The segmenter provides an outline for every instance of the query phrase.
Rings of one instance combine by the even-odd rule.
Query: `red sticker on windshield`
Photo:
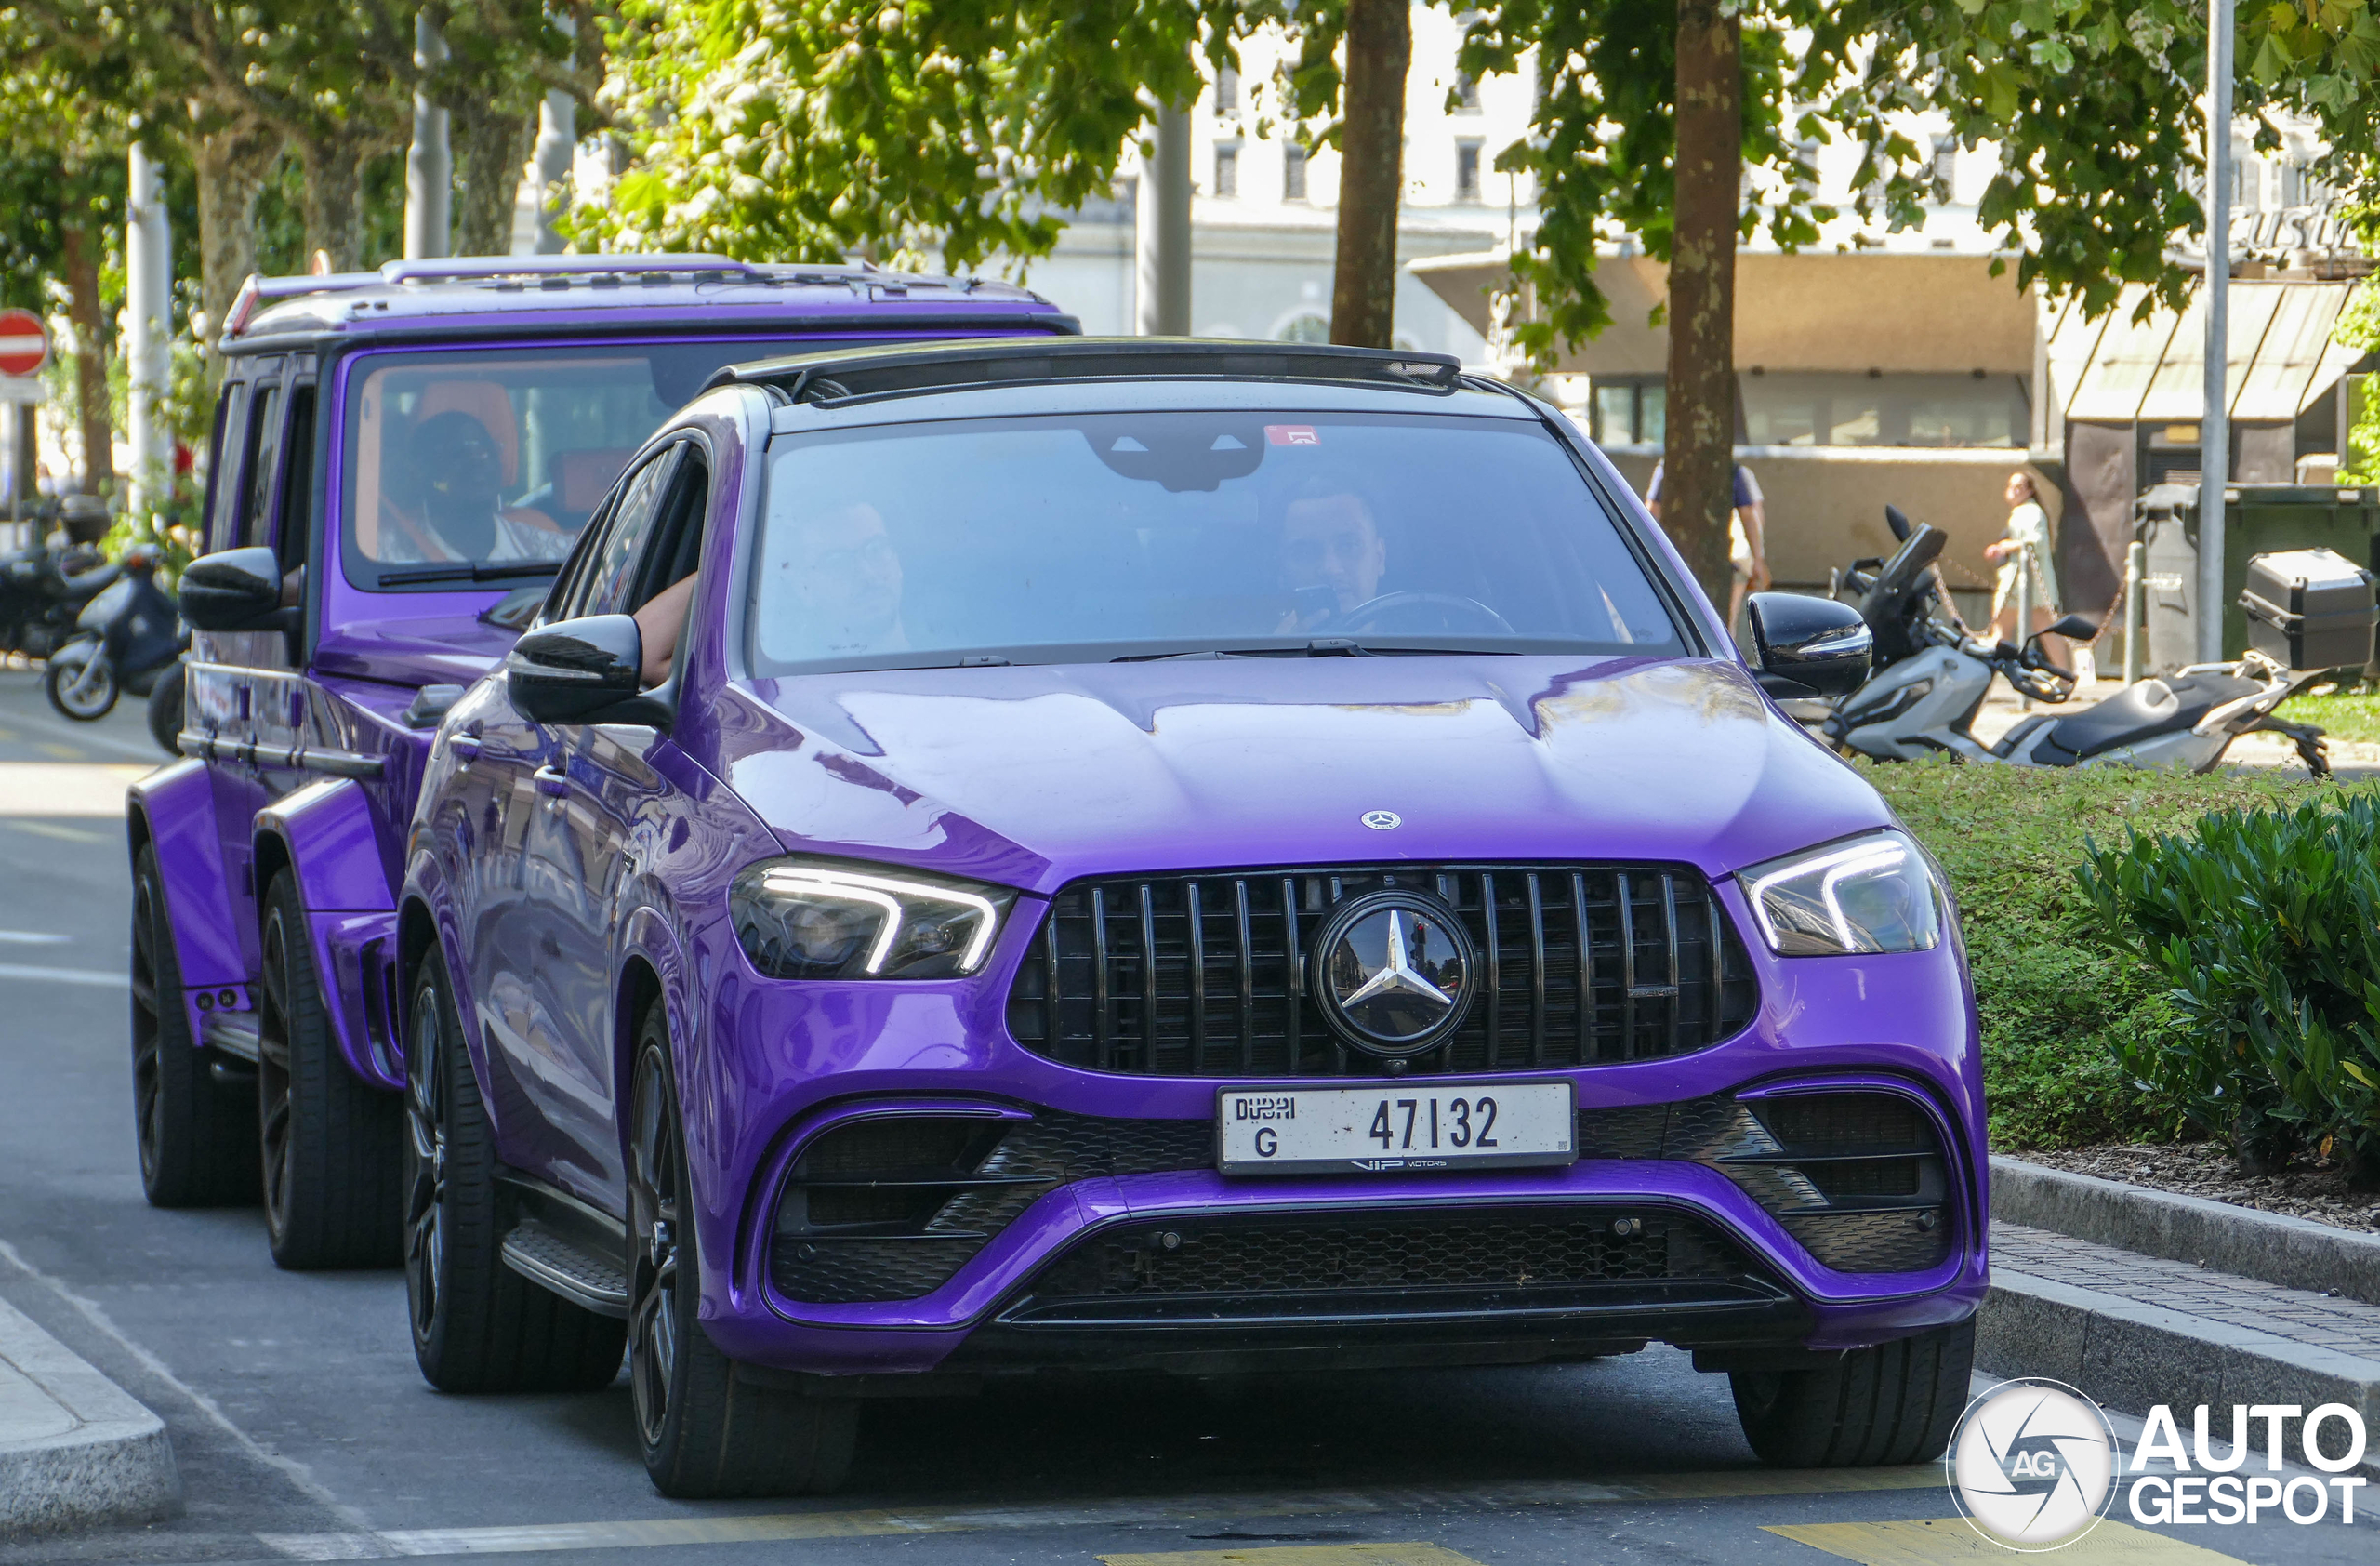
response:
[[[1318,445],[1320,441],[1315,427],[1291,425],[1267,425],[1264,431],[1271,445]]]

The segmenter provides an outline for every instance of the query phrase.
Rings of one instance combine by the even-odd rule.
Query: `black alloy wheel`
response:
[[[154,846],[144,843],[136,855],[131,936],[130,1026],[138,1148],[144,1194],[151,1204],[164,1209],[243,1204],[257,1200],[258,1181],[254,1101],[243,1063],[220,1060],[192,1039],[176,946]]]
[[[847,1475],[856,1439],[856,1404],[853,1400],[815,1398],[756,1383],[721,1352],[700,1325],[698,1242],[664,1010],[656,1000],[640,1021],[629,1125],[630,1294],[628,1349],[632,1394],[647,1471],[662,1494],[685,1499],[826,1493],[840,1487]]]
[[[585,1309],[532,1283],[504,1264],[496,1151],[442,960],[434,951],[418,967],[406,1016],[408,1047],[403,1158],[403,1235],[410,1323],[418,1365],[430,1384],[445,1392],[584,1391],[602,1388],[617,1378],[624,1336],[623,1322]]]
[[[340,1056],[332,1030],[307,920],[291,870],[276,872],[267,890],[260,934],[258,1098],[268,1239],[277,1266],[295,1270],[389,1267],[399,1261],[400,1099],[361,1080]]]

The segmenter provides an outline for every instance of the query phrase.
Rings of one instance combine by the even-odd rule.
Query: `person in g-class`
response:
[[[427,418],[414,432],[409,449],[418,489],[415,505],[389,507],[377,556],[384,563],[466,560],[492,562],[558,559],[567,553],[573,538],[542,517],[504,508],[502,501],[502,460],[496,442],[481,420],[470,413],[453,409]]]

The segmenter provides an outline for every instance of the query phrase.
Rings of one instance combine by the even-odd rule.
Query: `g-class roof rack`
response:
[[[1462,374],[1460,361],[1448,355],[1409,351],[1218,339],[1035,338],[845,349],[727,366],[713,375],[705,391],[738,384],[760,386],[783,402],[838,405],[893,396],[1032,383],[1196,378],[1359,384],[1443,394],[1456,391]]]

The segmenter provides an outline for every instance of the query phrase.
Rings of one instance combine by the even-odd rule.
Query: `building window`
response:
[[[1215,91],[1218,115],[1231,118],[1238,113],[1241,87],[1240,73],[1236,66],[1225,66],[1220,69]]]
[[[1746,443],[1754,445],[1828,446],[2012,447],[2024,445],[2029,427],[2023,379],[2014,375],[1907,373],[1753,372],[1739,381]]]
[[[1481,198],[1481,161],[1482,144],[1474,139],[1457,142],[1455,170],[1455,200],[1463,203],[1477,203]]]
[[[1665,442],[1665,384],[1659,379],[1595,378],[1589,404],[1590,436],[1602,445],[1659,445]]]
[[[1217,143],[1214,149],[1212,194],[1220,198],[1236,198],[1237,194],[1237,167],[1239,149],[1236,143]]]
[[[1936,139],[1933,145],[1930,174],[1934,199],[1938,202],[1950,202],[1954,198],[1957,159],[1959,149],[1955,138],[1944,137]]]
[[[1285,146],[1283,200],[1293,202],[1302,202],[1308,199],[1307,174],[1308,150],[1301,141],[1291,141]]]
[[[1454,94],[1458,112],[1478,113],[1481,107],[1479,85],[1475,79],[1466,74],[1457,73],[1454,86]]]

